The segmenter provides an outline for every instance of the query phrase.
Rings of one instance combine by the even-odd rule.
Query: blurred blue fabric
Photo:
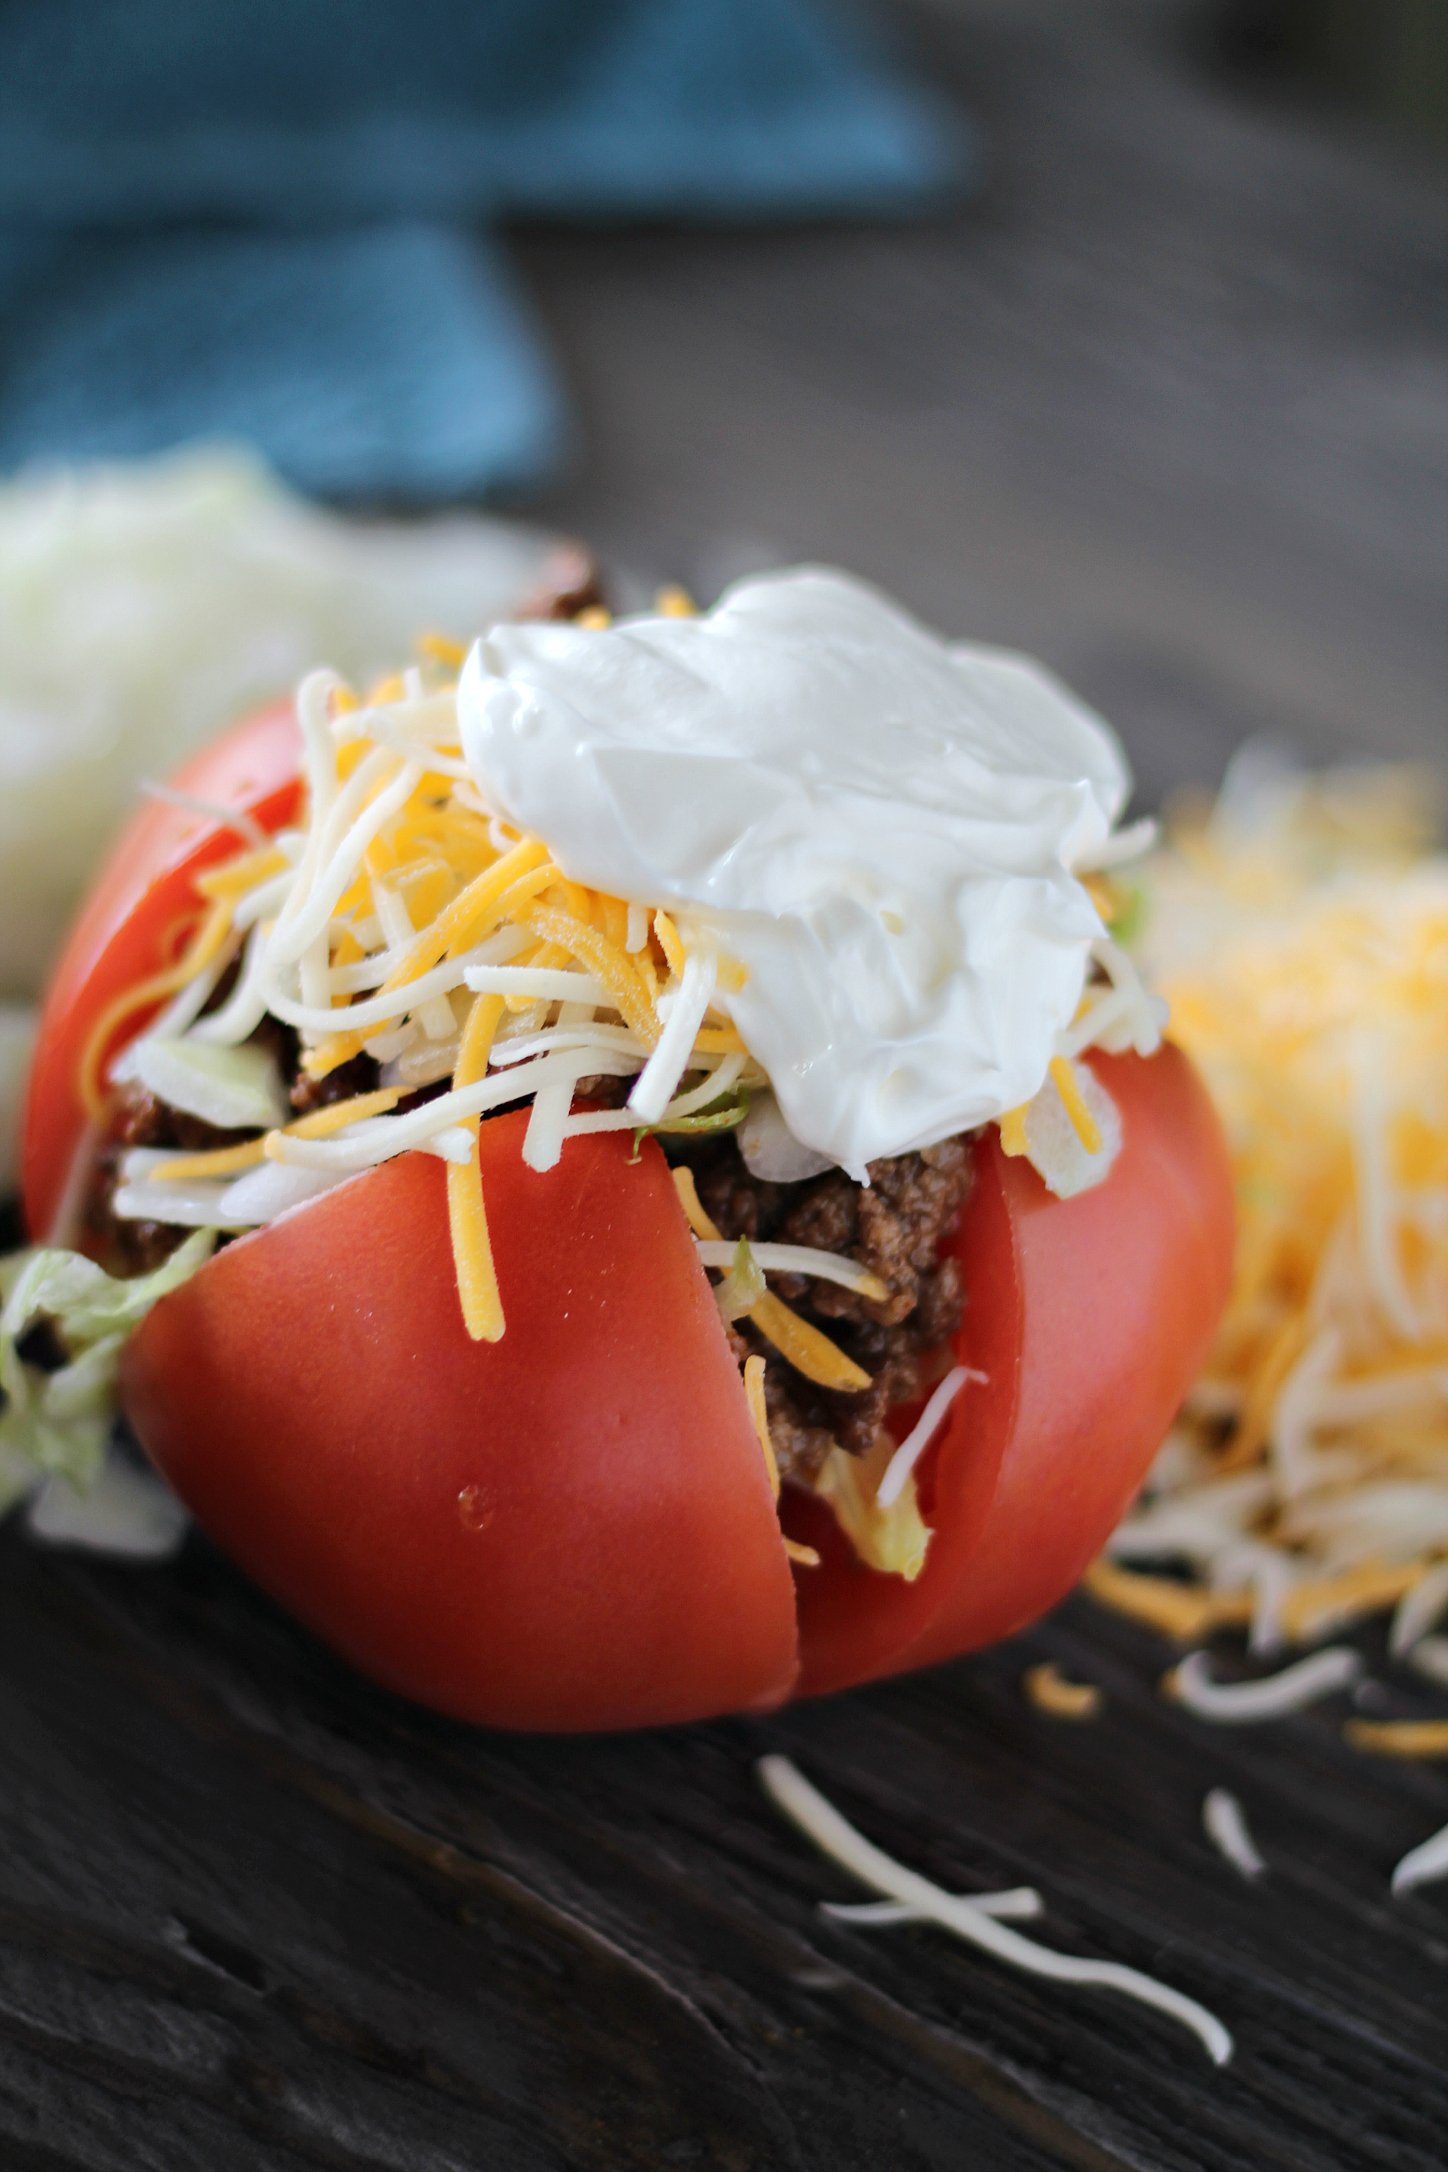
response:
[[[858,16],[824,0],[183,0],[0,0],[0,469],[33,459],[133,455],[205,435],[248,438],[303,487],[334,496],[434,498],[516,489],[548,478],[567,447],[567,418],[555,378],[490,226],[505,218],[727,220],[909,213],[962,181],[970,147],[932,93],[895,73]]]

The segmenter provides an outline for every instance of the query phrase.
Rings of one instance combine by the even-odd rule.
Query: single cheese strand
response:
[[[1448,1824],[1404,1855],[1392,1872],[1391,1889],[1395,1896],[1400,1896],[1418,1886],[1448,1876]]]
[[[1448,1758],[1448,1719],[1390,1721],[1378,1722],[1355,1719],[1346,1722],[1343,1731],[1345,1738],[1358,1748],[1379,1754],[1412,1759]]]
[[[1027,1105],[1023,1104],[1004,1113],[999,1120],[998,1127],[1002,1149],[1007,1156],[1013,1158],[1023,1158],[1028,1152],[1026,1132]]]
[[[1198,1717],[1223,1724],[1255,1724],[1295,1712],[1352,1684],[1362,1672],[1363,1662],[1360,1655],[1344,1645],[1321,1650],[1264,1679],[1217,1683],[1211,1678],[1206,1652],[1194,1650],[1164,1679],[1163,1688]]]
[[[1079,1081],[1071,1063],[1064,1056],[1056,1056],[1049,1066],[1051,1077],[1082,1147],[1088,1155],[1100,1154],[1103,1144],[1099,1127],[1087,1104]]]
[[[768,1422],[764,1390],[766,1362],[763,1356],[755,1354],[746,1358],[743,1370],[743,1382],[750,1413],[757,1435],[774,1497],[778,1499],[781,1488],[780,1474]]]
[[[943,1927],[1026,1972],[1067,1984],[1114,1989],[1175,2019],[1196,2033],[1215,2063],[1224,2064],[1232,2055],[1233,2039],[1222,2023],[1198,2002],[1135,1969],[1117,1963],[1090,1961],[1042,1947],[975,1905],[968,1897],[952,1894],[904,1866],[866,1839],[784,1756],[771,1755],[761,1759],[756,1771],[764,1788],[780,1810],[829,1857],[866,1886],[889,1899],[911,1905]]]
[[[469,1336],[476,1341],[498,1342],[504,1332],[504,1319],[487,1225],[479,1162],[479,1122],[475,1118],[468,1127],[472,1150],[466,1162],[448,1165],[446,1178],[450,1234],[463,1319]],[[484,994],[475,1000],[463,1032],[453,1079],[454,1088],[470,1086],[487,1076],[490,1049],[504,1009],[502,997]]]
[[[1071,1681],[1064,1676],[1053,1662],[1045,1661],[1029,1668],[1024,1678],[1026,1693],[1038,1708],[1056,1717],[1074,1720],[1093,1718],[1100,1712],[1103,1700],[1100,1688],[1095,1684]]]
[[[1250,1834],[1240,1802],[1230,1791],[1219,1787],[1209,1791],[1203,1802],[1202,1817],[1204,1830],[1213,1844],[1243,1877],[1254,1880],[1264,1874],[1267,1866]]]
[[[290,863],[285,853],[273,846],[249,851],[216,867],[203,870],[195,879],[194,888],[210,901],[224,900],[234,903],[264,880],[289,868]]]

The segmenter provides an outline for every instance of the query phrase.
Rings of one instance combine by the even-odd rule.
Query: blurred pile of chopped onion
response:
[[[160,777],[226,723],[291,686],[321,659],[355,681],[393,667],[430,625],[463,634],[507,611],[534,582],[547,546],[537,534],[494,519],[463,515],[413,524],[348,522],[295,498],[248,455],[212,449],[123,466],[35,475],[0,485],[0,949],[0,1193],[10,1177],[14,1110],[29,1048],[33,1000],[71,912],[144,778]]]
[[[1144,874],[1138,951],[1172,1005],[1173,1031],[1205,1071],[1228,1129],[1237,1180],[1239,1250],[1234,1290],[1216,1346],[1138,1506],[1091,1577],[1098,1594],[1190,1640],[1222,1624],[1246,1626],[1258,1651],[1314,1640],[1365,1614],[1395,1606],[1394,1647],[1419,1649],[1424,1674],[1448,1661],[1448,1640],[1432,1636],[1435,1618],[1448,1609],[1448,859],[1438,842],[1441,803],[1431,777],[1369,768],[1307,778],[1252,752],[1238,759],[1217,803],[1182,808]],[[1163,1564],[1191,1572],[1187,1583],[1151,1572]]]

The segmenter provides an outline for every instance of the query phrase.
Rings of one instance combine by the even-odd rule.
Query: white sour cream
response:
[[[1100,918],[1073,868],[1099,854],[1129,794],[1129,770],[1111,730],[1036,663],[1002,651],[941,641],[869,587],[833,571],[805,568],[740,582],[700,618],[639,617],[599,631],[545,623],[500,625],[472,648],[457,695],[464,753],[485,800],[512,822],[543,837],[570,878],[674,914],[687,944],[737,959],[748,971],[742,989],[717,995],[768,1076],[794,1137],[862,1178],[866,1164],[977,1126],[1034,1097],[1079,1002]]]

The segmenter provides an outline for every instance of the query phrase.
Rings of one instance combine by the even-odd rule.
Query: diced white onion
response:
[[[772,1092],[764,1091],[754,1094],[737,1135],[741,1155],[750,1173],[763,1181],[788,1183],[806,1180],[833,1166],[829,1157],[795,1139]]]

